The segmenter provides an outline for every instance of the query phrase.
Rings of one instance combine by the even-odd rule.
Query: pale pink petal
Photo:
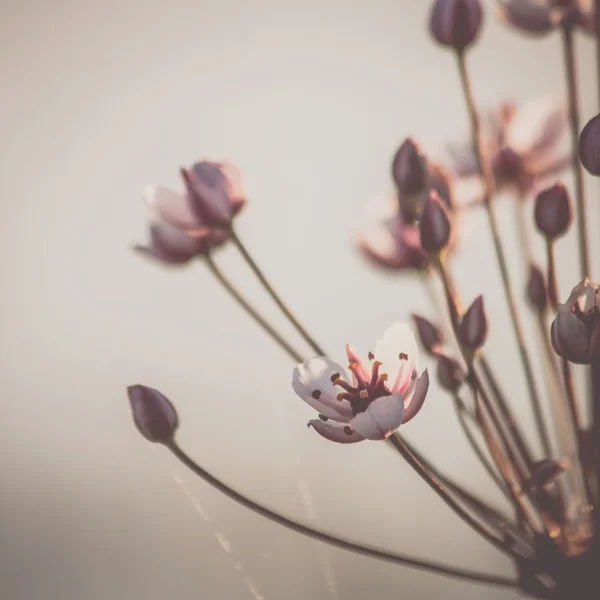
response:
[[[145,247],[139,246],[135,249],[167,264],[184,264],[196,256],[205,253],[208,248],[207,243],[202,239],[198,239],[188,236],[185,232],[162,221],[157,221],[151,225],[150,232],[150,244]]]
[[[144,192],[144,198],[147,205],[154,217],[164,221],[177,228],[189,232],[195,232],[208,231],[207,227],[199,221],[192,211],[187,195],[178,194],[162,186],[148,186]]]
[[[370,440],[380,440],[385,439],[401,425],[404,414],[404,403],[402,394],[395,394],[376,399],[369,405],[366,411],[358,414],[350,421],[350,425],[361,435]]]
[[[352,347],[351,345],[347,344],[346,347],[346,352],[348,360],[350,365],[355,364],[358,366],[358,371],[361,376],[365,382],[369,382],[371,378],[371,368],[367,360],[360,356],[358,354]],[[357,382],[354,373],[352,372],[355,386]]]
[[[348,444],[362,441],[366,439],[355,431],[351,431],[350,433],[345,433],[348,431],[348,427],[341,424],[331,423],[320,420],[312,420],[307,424],[313,427],[321,436],[331,441],[339,443]]]
[[[325,357],[314,357],[293,368],[292,386],[296,394],[322,415],[335,421],[348,422],[353,415],[349,402],[345,400],[340,401],[336,398],[343,390],[333,384],[332,378],[336,374],[344,380],[348,381],[347,373],[343,367]]]
[[[374,352],[374,359],[382,363],[380,373],[388,375],[388,386],[392,393],[405,388],[410,382],[412,371],[418,368],[417,359],[417,345],[413,334],[409,326],[404,323],[396,323],[387,330],[381,340],[377,342]]]
[[[414,391],[406,408],[402,422],[403,424],[408,422],[418,414],[423,405],[428,392],[429,380],[428,372],[426,369],[418,380],[417,380]]]

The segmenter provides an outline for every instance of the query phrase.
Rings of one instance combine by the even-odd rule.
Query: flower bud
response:
[[[597,115],[588,122],[583,129],[579,137],[578,148],[578,154],[581,162],[585,169],[591,174],[595,176],[600,176],[600,115]]]
[[[178,426],[178,418],[175,408],[167,398],[157,390],[141,385],[134,385],[127,388],[128,395],[135,425],[143,436],[148,440],[152,442],[167,444],[172,441]]]
[[[450,214],[436,192],[432,190],[428,194],[425,200],[419,223],[419,228],[421,244],[424,250],[431,254],[435,254],[446,248],[450,241],[452,233],[452,224]]]
[[[538,228],[550,241],[562,235],[566,232],[571,223],[573,216],[572,202],[568,192],[562,183],[556,183],[556,184],[541,192],[537,196],[535,202],[535,221]]]
[[[443,389],[452,393],[456,393],[464,381],[466,377],[464,372],[457,361],[449,357],[442,353],[437,353],[438,365],[437,363],[438,368],[437,372],[439,384]]]
[[[541,312],[547,308],[548,296],[544,276],[539,268],[534,264],[530,264],[528,281],[526,290],[528,299],[534,308]]]
[[[434,38],[441,44],[462,51],[476,39],[482,23],[482,8],[479,0],[436,0],[432,9],[430,17],[430,30]]]
[[[437,348],[443,344],[444,340],[444,336],[442,331],[427,319],[419,315],[413,314],[412,317],[415,323],[421,344],[429,354],[434,354]]]
[[[482,296],[480,295],[475,300],[469,308],[462,319],[458,329],[459,342],[463,347],[474,351],[480,348],[484,343],[488,334],[488,322],[485,310]]]
[[[404,195],[420,195],[426,190],[428,183],[429,176],[426,158],[420,148],[412,138],[407,138],[402,144],[396,153],[393,160],[392,167],[392,174],[399,192]]]
[[[509,24],[516,27],[529,34],[539,36],[543,35],[553,30],[555,24],[552,19],[553,9],[549,2],[540,2],[528,0],[500,0],[500,5],[499,12],[500,18]]]
[[[551,339],[554,350],[558,355],[571,362],[578,364],[591,364],[600,361],[600,286],[592,283],[586,279],[576,286],[565,304],[559,304],[556,316],[551,327]]]

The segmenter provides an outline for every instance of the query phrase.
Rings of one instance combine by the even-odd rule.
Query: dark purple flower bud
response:
[[[419,222],[420,241],[422,246],[425,251],[431,254],[436,254],[448,246],[452,235],[452,224],[451,217],[446,207],[434,190],[430,191],[425,200]]]
[[[527,295],[528,299],[534,308],[541,312],[547,308],[548,296],[544,276],[539,268],[535,264],[530,264],[529,275],[527,283]]]
[[[134,385],[127,388],[129,399],[135,424],[142,435],[148,440],[152,442],[167,444],[171,442],[178,427],[178,417],[175,409],[171,402],[157,390],[141,385]]]
[[[404,195],[419,195],[426,191],[428,183],[429,176],[426,158],[420,148],[412,138],[407,138],[402,144],[396,153],[393,160],[392,167],[392,174],[399,192]]]
[[[441,44],[462,51],[476,39],[482,23],[482,8],[479,0],[436,0],[432,9],[430,17],[430,30],[434,38]]]
[[[554,350],[560,356],[571,362],[578,364],[590,364],[600,360],[600,287],[586,279],[574,288],[566,303],[558,306],[557,313],[551,328],[551,339]]]
[[[578,154],[581,162],[585,169],[591,174],[595,176],[600,176],[600,115],[597,115],[588,122],[583,129],[579,137],[578,148]]]
[[[466,377],[466,375],[458,362],[442,353],[437,353],[438,365],[437,373],[440,386],[445,390],[454,393],[460,388]]]
[[[444,343],[444,335],[440,328],[439,328],[425,318],[419,315],[413,314],[412,317],[415,323],[421,344],[429,354],[434,354],[439,347]]]
[[[529,485],[534,489],[541,489],[555,481],[561,475],[565,472],[568,467],[567,461],[563,460],[544,459],[532,465],[530,482]]]
[[[540,2],[536,0],[500,0],[499,14],[502,19],[509,24],[514,26],[529,34],[540,36],[545,34],[553,30],[555,24],[552,18],[553,8],[549,2]]]
[[[538,228],[550,241],[562,235],[567,231],[572,221],[573,215],[572,202],[569,193],[563,184],[559,182],[538,194],[535,201],[535,221]]]
[[[458,329],[459,342],[463,347],[474,351],[480,348],[484,343],[488,334],[488,321],[482,296],[480,295],[475,300],[469,308],[462,319]]]

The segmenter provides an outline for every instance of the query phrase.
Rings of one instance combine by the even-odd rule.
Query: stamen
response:
[[[367,399],[369,395],[369,394],[368,390],[364,389],[365,390],[361,390],[359,394],[359,397],[363,399]]]
[[[319,399],[322,393],[320,390],[317,389],[312,392],[312,397],[317,400]]]
[[[324,421],[322,422],[327,422],[329,420],[328,417],[325,416],[321,414],[318,415],[318,416],[320,420]]]
[[[352,393],[356,393],[356,388],[352,386],[347,382],[340,378],[334,382],[334,385],[340,387],[346,391]]]
[[[351,427],[347,426],[346,425],[343,429],[344,433],[348,435],[352,435],[353,431]]]
[[[369,350],[368,357],[369,360],[373,360],[374,358],[374,354],[370,351]]]
[[[361,373],[359,365],[356,362],[349,365],[349,369],[352,371],[356,378],[360,388],[364,388],[369,387],[367,383],[364,379]]]
[[[379,368],[381,367],[382,363],[379,361],[375,361],[372,366],[372,373],[371,380],[369,386],[371,387],[375,385],[378,379],[379,373]]]
[[[402,351],[399,355],[399,359],[405,361],[409,358],[407,354],[403,352]]]
[[[341,392],[341,393],[337,395],[336,400],[337,398],[337,401],[349,400],[353,398],[354,396],[345,392]]]
[[[340,379],[340,373],[335,373],[331,375],[331,382],[335,384],[338,379]]]

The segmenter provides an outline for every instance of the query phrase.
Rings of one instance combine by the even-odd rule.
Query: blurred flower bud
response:
[[[548,296],[544,276],[539,268],[534,264],[530,264],[529,271],[529,275],[527,283],[527,297],[532,306],[539,311],[543,311],[547,308]]]
[[[443,345],[444,339],[444,335],[440,328],[439,328],[425,318],[417,314],[413,314],[412,317],[415,323],[422,347],[430,354],[434,354],[439,346]]]
[[[500,5],[499,12],[500,18],[509,24],[529,34],[540,36],[552,31],[555,25],[553,18],[552,19],[553,8],[549,2],[540,2],[537,0],[500,0]]]
[[[419,222],[419,228],[421,245],[425,251],[431,254],[435,254],[446,248],[450,241],[452,233],[452,224],[450,214],[436,192],[431,190],[425,200]]]
[[[531,477],[528,484],[534,489],[541,489],[552,483],[561,475],[565,472],[568,467],[567,461],[563,460],[544,459],[532,465],[531,473]]]
[[[441,44],[462,51],[476,39],[482,23],[482,8],[479,0],[436,0],[432,9],[430,17],[430,30],[434,38]]]
[[[441,353],[437,353],[438,364],[437,362],[438,370],[437,370],[439,385],[445,390],[454,393],[460,388],[466,377],[466,375],[456,360]]]
[[[535,221],[538,228],[550,241],[562,235],[566,232],[571,223],[573,216],[572,202],[568,192],[563,184],[559,182],[538,194],[535,201]]]
[[[172,441],[178,426],[178,417],[175,409],[171,402],[157,390],[141,385],[134,385],[127,388],[129,399],[135,424],[142,435],[148,440],[152,442],[167,444]]]
[[[592,364],[600,360],[600,287],[586,279],[574,288],[566,303],[558,305],[557,313],[551,328],[551,339],[554,350],[560,356],[571,362],[578,364]]]
[[[398,190],[401,194],[412,195],[422,194],[426,190],[429,177],[426,158],[420,148],[413,139],[409,137],[402,144],[396,153],[393,160],[392,167],[392,174]]]
[[[245,198],[238,170],[230,163],[201,161],[196,163],[188,169],[182,169],[181,173],[188,190],[191,207],[198,219],[209,226],[229,226],[232,219],[243,207],[245,203]]]
[[[600,115],[597,115],[588,122],[583,129],[579,137],[578,148],[578,152],[580,160],[585,169],[591,174],[595,176],[600,176]]]
[[[485,310],[482,296],[480,295],[473,302],[463,317],[459,326],[458,331],[459,342],[463,347],[474,351],[480,348],[484,343],[488,334],[488,322]]]

